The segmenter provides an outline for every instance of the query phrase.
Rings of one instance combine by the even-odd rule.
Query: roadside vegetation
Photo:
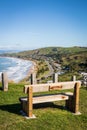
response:
[[[37,68],[38,71],[37,72],[37,78],[41,78],[45,76],[49,71],[49,68],[45,61],[46,60],[40,60],[42,61],[38,61],[37,65],[38,63]]]

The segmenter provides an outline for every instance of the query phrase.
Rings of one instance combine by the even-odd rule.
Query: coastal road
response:
[[[48,75],[47,73],[44,77],[46,78],[50,76],[54,73],[54,70],[50,64],[46,59],[45,61],[48,66],[49,70]]]

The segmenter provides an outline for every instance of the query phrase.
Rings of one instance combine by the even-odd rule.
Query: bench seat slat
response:
[[[68,100],[69,98],[69,97],[62,94],[55,94],[57,95],[53,95],[43,96],[37,97],[33,97],[33,104],[41,103],[50,102],[64,100]]]
[[[58,101],[63,100],[68,100],[69,98],[69,96],[62,94],[54,94],[56,95],[51,94],[53,95],[48,95],[42,96],[44,95],[40,96],[33,97],[33,104],[43,103],[48,102]],[[26,102],[27,101],[27,97],[21,97],[19,100],[22,102]]]

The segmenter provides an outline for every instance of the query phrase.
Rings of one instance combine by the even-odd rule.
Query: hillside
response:
[[[68,48],[58,47],[48,47],[46,48],[42,48],[34,50],[29,51],[25,51],[17,53],[8,54],[4,54],[4,56],[10,56],[26,59],[30,60],[34,60],[38,62],[37,63],[39,67],[38,69],[39,69],[38,77],[42,75],[44,76],[41,77],[46,77],[42,73],[42,69],[44,73],[46,70],[48,73],[49,64],[51,67],[50,72],[52,69],[52,73],[51,71],[48,76],[50,76],[53,72],[57,72],[62,73],[60,72],[69,73],[74,73],[76,74],[80,72],[87,72],[87,47],[72,47]],[[43,67],[40,66],[42,65]],[[40,72],[41,74],[39,74]]]

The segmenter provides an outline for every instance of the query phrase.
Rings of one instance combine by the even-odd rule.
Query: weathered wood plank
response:
[[[80,84],[78,83],[75,84],[74,93],[74,111],[76,114],[79,110],[79,92]]]
[[[28,97],[27,110],[27,115],[28,117],[32,117],[33,115],[32,111],[33,109],[33,105],[32,101],[33,103],[32,94],[32,87],[29,87],[28,90]]]
[[[33,104],[42,103],[50,102],[64,100],[68,100],[69,98],[69,97],[62,94],[54,94],[56,95],[51,95],[43,96],[33,97]]]
[[[38,96],[33,97],[33,99],[32,103],[35,104],[49,102],[57,101],[64,100],[68,100],[69,98],[69,96],[64,94],[52,94],[48,95],[44,95]],[[20,101],[22,102],[26,101],[25,102],[27,101],[27,97],[24,97],[20,98]]]
[[[58,90],[62,89],[62,86],[51,86],[50,85],[49,90]]]
[[[78,82],[80,84],[82,83],[80,81],[71,81],[69,82],[61,82],[55,83],[41,84],[29,85],[25,85],[24,88],[24,92],[27,93],[27,88],[31,86],[33,87],[33,92],[43,92],[51,90],[58,89],[59,86],[59,89],[70,89],[74,88],[76,82],[77,83]]]

